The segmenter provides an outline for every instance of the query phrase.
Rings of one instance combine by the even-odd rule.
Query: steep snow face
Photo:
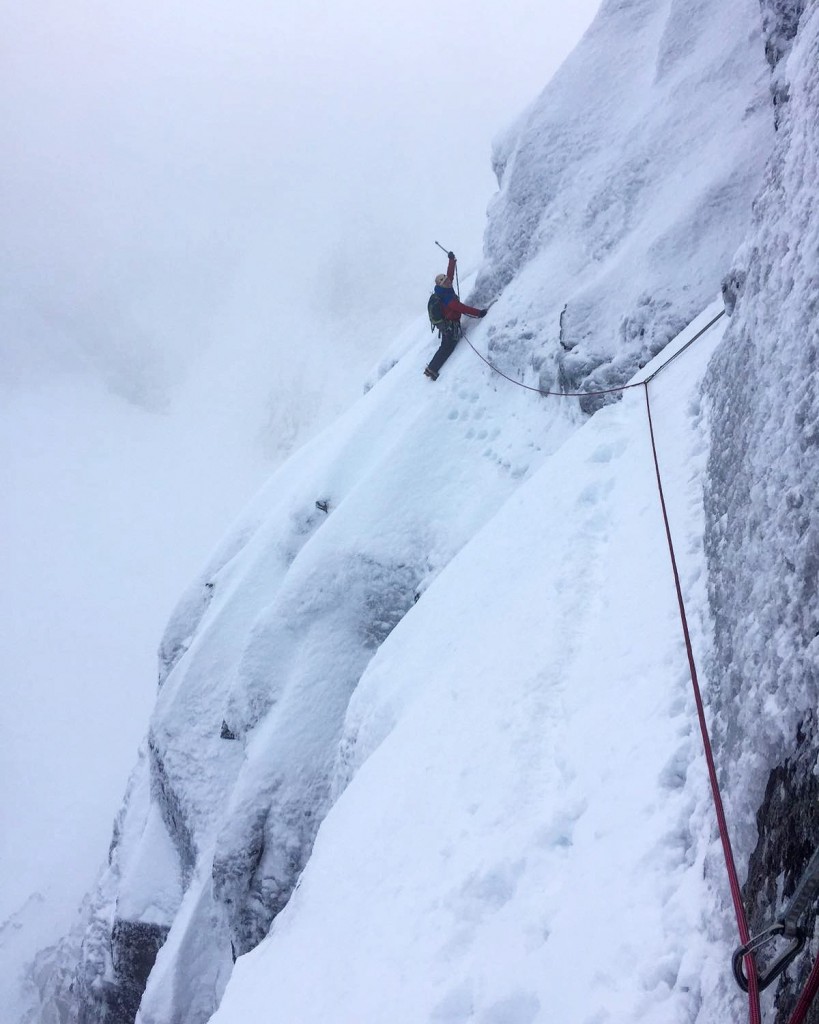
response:
[[[89,925],[73,990],[66,979],[52,999],[65,1020],[130,1024],[141,990],[140,1024],[202,1024],[217,1008],[237,958],[259,944],[303,877],[305,894],[274,935],[277,1005],[291,965],[311,957],[282,1015],[287,1021],[399,1019],[400,999],[423,1020],[531,1023],[550,1011],[554,988],[588,943],[568,894],[583,887],[581,920],[591,916],[596,896],[610,905],[599,933],[619,950],[617,979],[593,971],[564,1005],[564,1019],[583,1019],[616,1002],[635,1019],[692,1019],[705,996],[728,1005],[708,967],[723,919],[685,951],[702,909],[715,902],[701,878],[710,838],[682,688],[684,677],[646,444],[644,409],[634,395],[578,431],[597,402],[542,398],[499,379],[462,344],[434,386],[420,372],[436,344],[418,323],[397,338],[362,401],[276,473],[180,603],[160,647],[160,693],[115,836],[108,869],[87,908]],[[743,236],[773,129],[758,12],[749,4],[655,2],[607,3],[590,33],[507,145],[501,192],[494,206],[476,294],[501,294],[491,316],[473,328],[469,340],[524,383],[548,387],[625,381],[715,295],[728,258]],[[679,437],[677,503],[686,546],[698,550],[697,483],[705,437],[694,394],[703,364],[669,375],[666,440]],[[651,642],[637,648],[624,614],[644,613]],[[639,937],[618,946],[620,929],[637,914]],[[651,723],[654,739],[635,739],[631,717]],[[405,983],[367,983],[368,976],[403,972]],[[319,826],[336,800],[339,806],[312,856]],[[693,555],[687,577],[696,598],[700,566]],[[345,1014],[331,1013],[319,989],[336,997]]]
[[[721,744],[742,861],[753,852],[748,888],[753,923],[761,928],[775,918],[783,896],[789,896],[819,838],[819,788],[815,772],[819,748],[816,716],[819,693],[819,450],[819,394],[816,387],[819,352],[819,228],[816,215],[819,153],[819,5],[807,5],[796,35],[792,12],[786,5],[784,26],[774,18],[780,5],[769,5],[768,20],[776,47],[786,33],[795,40],[778,73],[789,99],[780,109],[776,150],[755,208],[755,227],[726,283],[736,311],[706,388],[714,410],[714,445],[709,465],[708,508],[708,546],[712,604],[717,625],[714,671],[724,726]],[[780,992],[783,1015],[791,1006],[789,981]]]
[[[741,994],[729,984],[726,893],[714,894],[706,867],[718,854],[652,460],[644,395],[640,389],[599,413],[557,451],[470,543],[380,648],[357,688],[348,713],[337,785],[346,787],[323,824],[298,890],[262,945],[240,960],[213,1024],[239,1024],[263,1013],[288,1024],[324,1024],[328,1020],[417,1024],[544,1024],[548,1021],[712,1022],[741,1019]],[[701,484],[709,440],[698,394],[700,378],[719,335],[717,327],[651,385],[653,415],[696,648],[708,644],[703,544]]]
[[[460,376],[452,365],[453,388],[433,389],[420,372],[429,331],[415,326],[396,346],[412,345],[414,358],[401,360],[333,430],[305,449],[272,479],[176,610],[160,649],[160,690],[144,757],[137,768],[114,844],[111,865],[94,900],[76,995],[86,1020],[126,1020],[130,993],[153,961],[158,937],[168,937],[151,972],[141,1011],[141,1021],[205,1021],[217,1006],[234,957],[255,946],[288,900],[331,800],[333,772],[349,698],[376,650],[462,546],[573,427],[576,414],[532,397],[517,394],[488,392],[474,356]],[[106,920],[113,936],[111,952],[100,951],[97,939]],[[132,942],[137,953],[129,957],[119,938]],[[150,857],[154,843],[163,855]]]
[[[557,382],[571,390],[593,390],[621,382],[647,361],[706,304],[729,262],[750,212],[748,199],[758,180],[768,146],[759,144],[771,124],[757,5],[751,0],[716,5],[708,0],[608,0],[582,42],[518,125],[497,144],[494,157],[501,190],[491,205],[485,243],[486,259],[475,289],[479,301],[500,296],[491,331],[491,347],[503,366],[539,379],[544,388]],[[602,400],[591,397],[582,404],[591,412]],[[532,338],[551,340],[547,355]]]

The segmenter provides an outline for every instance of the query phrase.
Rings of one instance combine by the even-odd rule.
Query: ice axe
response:
[[[439,247],[442,251],[446,253],[448,257],[452,251],[447,249],[443,246],[436,240],[434,244]],[[456,262],[456,267],[455,271],[456,275],[456,292],[460,294],[460,288],[458,272]]]
[[[436,240],[434,243],[437,246],[449,256],[449,253],[453,250],[448,250],[443,246]],[[457,265],[456,266],[456,277],[457,291],[460,292],[460,287],[458,278]],[[487,307],[487,313],[497,301],[497,299],[494,299]]]

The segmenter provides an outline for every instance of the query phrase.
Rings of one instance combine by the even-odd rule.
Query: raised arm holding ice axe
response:
[[[434,291],[428,302],[428,310],[432,329],[438,329],[441,343],[437,351],[424,371],[425,375],[433,381],[437,380],[441,368],[452,353],[461,335],[461,324],[460,319],[462,314],[481,319],[486,315],[488,309],[478,309],[461,303],[453,287],[457,261],[453,252],[449,250],[447,272],[436,276]],[[439,248],[444,248],[436,242]]]

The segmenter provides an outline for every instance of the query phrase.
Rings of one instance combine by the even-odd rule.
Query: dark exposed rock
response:
[[[116,919],[112,928],[100,927],[101,921],[94,921],[86,934],[79,964],[70,972],[64,970],[60,991],[51,993],[51,1005],[61,1008],[59,1024],[133,1024],[151,971],[159,951],[167,937],[169,928],[149,923]],[[54,987],[60,979],[54,964],[48,964],[49,978],[43,981],[42,988]],[[45,952],[52,957],[62,955],[59,949]]]
[[[195,866],[196,851],[192,835],[187,822],[183,802],[176,792],[165,768],[162,755],[154,738],[149,736],[150,773],[152,798],[159,806],[164,823],[178,853],[185,886]]]
[[[782,109],[790,100],[790,90],[788,80],[782,72],[782,62],[790,51],[798,30],[801,18],[806,5],[806,0],[760,0],[763,29],[765,40],[765,56],[773,72],[771,80],[771,94],[774,111],[775,126],[780,127]]]
[[[819,841],[819,780],[813,771],[818,755],[815,717],[812,713],[798,731],[795,754],[771,772],[763,801],[757,814],[758,842],[751,856],[744,894],[751,933],[756,934],[770,925],[792,895]],[[809,957],[803,956],[795,969],[788,971],[778,988],[776,998],[777,1011],[776,1024],[785,1024],[810,967]],[[802,924],[809,935],[814,931],[816,913],[815,908]],[[819,1022],[819,1006],[815,1006],[808,1021]]]
[[[222,904],[230,931],[234,956],[242,955],[257,946],[268,933],[271,923],[287,904],[310,853],[318,822],[308,807],[292,806],[288,815],[277,808],[275,821],[267,808],[261,810],[243,836],[243,844],[224,844],[214,856],[212,875],[214,897]]]
[[[112,959],[115,981],[109,988],[106,997],[107,1012],[103,1020],[105,1024],[133,1024],[149,976],[159,951],[170,929],[156,925],[139,922],[117,920],[114,924],[111,940]]]
[[[371,566],[371,585],[364,598],[365,612],[363,620],[363,633],[366,646],[373,650],[378,648],[413,605],[415,591],[420,574],[416,568],[406,565],[386,566],[373,562]]]
[[[749,866],[745,894],[752,932],[773,922],[783,909],[819,839],[819,795],[816,709],[819,704],[817,553],[819,549],[819,394],[815,386],[819,343],[816,314],[817,253],[814,229],[814,187],[817,147],[815,111],[819,93],[816,55],[819,50],[816,19],[800,19],[805,6],[800,0],[762,0],[767,57],[774,68],[774,103],[789,95],[788,106],[780,110],[777,147],[754,205],[755,228],[723,287],[734,314],[705,384],[712,411],[712,440],[705,497],[709,596],[715,626],[712,675],[718,749],[731,808],[738,861]],[[816,950],[814,941],[774,986],[778,1023],[787,1020]],[[803,59],[799,62],[782,60],[802,27],[813,34],[802,41]],[[819,1022],[819,1007],[814,1006],[808,1020]]]
[[[799,27],[800,20],[806,4],[806,0],[761,0],[762,21],[765,38],[765,55],[772,69],[776,67],[781,60],[790,50]]]

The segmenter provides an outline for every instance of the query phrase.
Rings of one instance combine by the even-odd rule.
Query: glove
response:
[[[481,310],[478,315],[480,319],[486,316],[488,312],[488,309],[483,309],[485,310]]]
[[[453,260],[457,259],[456,258],[454,252],[451,251],[447,253],[448,257],[448,259]]]

